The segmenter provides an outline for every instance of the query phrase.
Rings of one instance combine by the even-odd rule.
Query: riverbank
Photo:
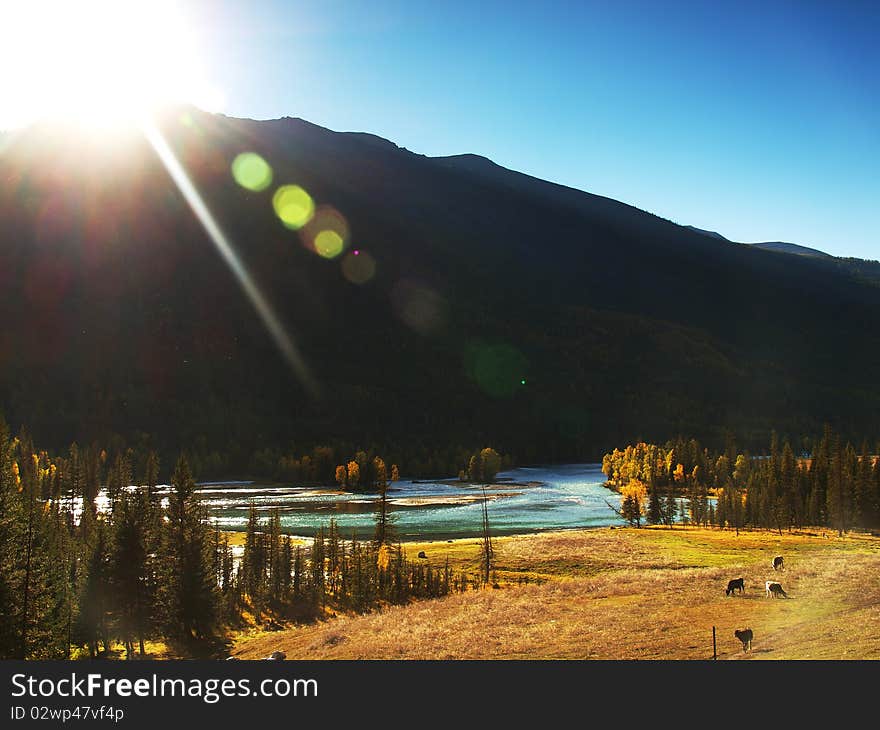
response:
[[[711,659],[713,625],[716,629],[719,659],[880,659],[880,538],[853,534],[842,538],[822,529],[789,533],[681,528],[604,528],[572,530],[497,538],[496,589],[483,589],[391,608],[365,616],[340,616],[316,624],[273,631],[252,628],[233,637],[231,655],[257,659],[279,649],[290,659],[518,659],[541,658],[639,659]],[[478,570],[478,539],[405,543],[408,558],[415,561],[422,550],[435,568],[449,561],[454,570]],[[764,580],[780,580],[790,598],[765,599]],[[732,631],[748,626],[754,632],[752,652],[745,654]],[[728,579],[745,579],[745,593],[729,597],[724,594]],[[770,560],[777,554],[785,555],[785,572],[774,572]]]

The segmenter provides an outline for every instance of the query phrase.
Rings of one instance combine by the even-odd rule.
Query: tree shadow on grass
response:
[[[232,646],[232,640],[225,636],[212,636],[199,639],[180,639],[167,642],[171,653],[182,658],[195,659],[225,659],[230,653]]]

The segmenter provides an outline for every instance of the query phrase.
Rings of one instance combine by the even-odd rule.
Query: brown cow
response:
[[[751,642],[754,634],[750,628],[740,630],[735,630],[734,634],[742,643],[744,652],[750,651],[751,647]]]

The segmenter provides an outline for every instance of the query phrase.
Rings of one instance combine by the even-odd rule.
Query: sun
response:
[[[139,120],[159,105],[184,101],[214,112],[219,105],[218,92],[207,83],[192,29],[188,28],[182,5],[169,0],[0,0],[0,24],[4,29],[0,52],[0,78],[4,78],[0,98],[0,129],[19,127],[44,118],[60,118],[103,127]]]

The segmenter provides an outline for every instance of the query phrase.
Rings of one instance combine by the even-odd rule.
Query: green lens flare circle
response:
[[[335,258],[341,254],[344,248],[345,243],[342,237],[335,230],[322,230],[316,236],[314,242],[314,247],[318,254],[325,258],[331,259]]]
[[[231,165],[232,174],[237,183],[246,189],[257,192],[264,190],[271,185],[273,177],[272,169],[262,157],[256,153],[246,152],[236,156]]]
[[[300,229],[313,217],[315,209],[314,202],[309,194],[301,187],[294,185],[286,185],[278,188],[273,197],[273,204],[276,214],[285,226],[294,230]]]

